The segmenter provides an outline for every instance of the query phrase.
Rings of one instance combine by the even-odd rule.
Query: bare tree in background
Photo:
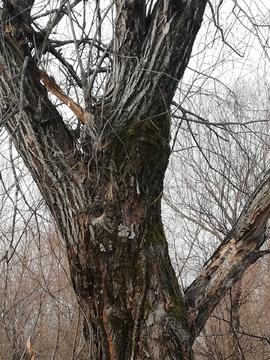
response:
[[[0,277],[0,304],[1,308],[0,327],[0,354],[2,358],[9,358],[14,360],[39,358],[40,359],[86,359],[89,347],[84,339],[82,326],[83,320],[83,314],[76,302],[76,298],[71,285],[70,277],[67,271],[67,260],[62,239],[44,208],[44,203],[25,168],[18,154],[14,151],[14,147],[5,134],[1,134],[1,149],[0,166],[1,170],[0,187],[0,212],[1,216],[0,235],[1,272]]]
[[[40,359],[83,359],[87,358],[89,348],[84,338],[82,328],[82,314],[76,303],[76,299],[70,283],[70,279],[65,272],[67,259],[64,255],[63,245],[59,236],[52,226],[50,232],[45,232],[31,224],[23,233],[20,246],[13,250],[12,257],[1,264],[0,291],[1,316],[0,325],[0,353],[2,358],[11,358],[15,360],[24,359],[32,359],[36,357]]]
[[[183,108],[176,118],[182,120],[181,128],[183,132],[181,139],[175,139],[172,157],[165,184],[165,205],[164,214],[167,226],[170,231],[169,236],[174,242],[171,251],[173,261],[176,272],[182,282],[183,290],[202,271],[204,265],[218,242],[222,240],[239,216],[242,206],[250,195],[253,188],[269,169],[269,114],[267,89],[258,82],[257,86],[250,87],[250,82],[237,82],[232,89],[231,95],[227,97],[227,102],[222,104],[220,98],[211,99],[208,95],[193,95],[189,110]],[[251,267],[242,284],[241,278],[231,289],[229,293],[213,312],[195,346],[195,353],[198,359],[208,358],[219,359],[240,359],[252,356],[263,359],[268,358],[270,349],[267,340],[268,329],[265,310],[264,294],[268,293],[266,266],[268,258]],[[210,116],[216,119],[215,127],[205,127],[204,122],[210,120]],[[200,109],[201,120],[191,115],[196,107]],[[259,302],[258,306],[253,306],[254,301]],[[253,311],[247,311],[248,307],[253,307]],[[257,319],[252,323],[249,318]],[[178,122],[174,124],[178,128]]]
[[[270,211],[269,178],[265,178],[250,198],[240,216],[203,271],[188,288],[183,296],[171,264],[161,218],[161,201],[164,175],[170,152],[170,111],[174,95],[187,66],[193,45],[204,15],[206,0],[144,2],[139,0],[107,2],[61,1],[50,2],[51,7],[38,2],[21,0],[2,2],[0,58],[1,80],[1,124],[5,126],[38,187],[58,226],[66,245],[73,285],[85,318],[85,335],[90,345],[92,359],[192,359],[192,345],[219,301],[250,265],[267,252],[258,250],[264,241],[264,227]],[[62,116],[58,109],[59,102],[68,106],[79,122],[75,129],[73,115]],[[219,12],[222,1],[216,8],[209,2],[215,24],[224,41],[224,33],[215,14]],[[112,35],[106,38],[104,34],[110,25],[109,13],[113,16]],[[48,89],[57,99],[50,100]]]

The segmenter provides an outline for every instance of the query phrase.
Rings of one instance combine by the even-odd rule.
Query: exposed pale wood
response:
[[[202,273],[190,286],[185,293],[187,304],[195,315],[192,319],[195,335],[199,334],[212,311],[231,286],[240,279],[247,267],[254,263],[259,258],[269,252],[259,250],[266,239],[265,232],[265,226],[270,214],[270,179],[269,174],[257,187],[244,208],[237,222],[232,230],[224,240],[213,255],[205,269]]]

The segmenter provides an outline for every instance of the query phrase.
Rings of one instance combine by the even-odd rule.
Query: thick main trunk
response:
[[[160,206],[164,174],[169,156],[168,137],[169,120],[166,115],[158,118],[131,122],[130,126],[109,135],[104,146],[97,150],[95,158],[89,159],[89,172],[91,176],[85,180],[85,187],[90,199],[88,205],[75,221],[81,223],[81,231],[76,254],[71,247],[69,253],[73,283],[80,303],[85,312],[85,330],[91,342],[93,359],[156,359],[191,358],[186,310],[169,257],[161,219]],[[85,151],[93,151],[85,138]]]
[[[148,220],[136,225],[135,237],[123,224],[113,230],[99,229],[99,234],[91,229],[91,234],[87,228],[81,241],[81,251],[76,256],[70,251],[71,274],[79,301],[85,313],[85,332],[92,345],[92,359],[172,359],[176,357],[181,360],[185,356],[190,359],[189,336],[185,306],[169,259],[157,204],[148,214]],[[82,251],[84,247],[88,247],[87,252]]]

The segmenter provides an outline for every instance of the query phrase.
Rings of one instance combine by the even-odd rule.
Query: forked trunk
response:
[[[140,0],[115,0],[116,17],[111,59],[110,77],[101,104],[91,105],[91,87],[84,75],[92,73],[89,69],[83,70],[81,81],[76,81],[73,68],[66,68],[78,85],[82,86],[86,105],[84,109],[67,96],[51,77],[39,68],[31,53],[31,45],[35,44],[30,15],[33,0],[15,1],[6,0],[4,4],[0,50],[0,99],[2,115],[1,124],[5,126],[43,196],[59,228],[66,243],[73,284],[85,318],[85,333],[90,345],[91,353],[90,358],[94,360],[192,359],[192,344],[218,302],[237,279],[241,277],[246,268],[266,252],[257,251],[264,240],[263,229],[270,212],[269,197],[270,178],[265,179],[248,202],[233,231],[225,240],[204,271],[182,295],[170,261],[162,224],[160,205],[163,187],[163,180],[169,156],[170,104],[187,65],[195,38],[202,21],[206,0],[156,1],[147,20],[145,15],[146,3]],[[69,106],[82,124],[83,129],[80,138],[76,139],[48,97],[48,89]],[[63,14],[69,9],[61,7]],[[48,44],[42,45],[49,50]]]

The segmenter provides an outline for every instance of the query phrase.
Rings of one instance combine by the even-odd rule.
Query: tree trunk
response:
[[[170,359],[176,356],[180,359],[189,352],[187,345],[189,336],[186,309],[170,262],[161,219],[160,206],[164,174],[169,156],[168,135],[169,118],[165,115],[153,120],[148,119],[140,123],[136,121],[106,138],[106,143],[95,150],[95,157],[87,156],[93,152],[90,139],[85,139],[84,151],[88,158],[87,165],[90,176],[85,176],[86,168],[82,172],[84,179],[83,186],[88,198],[84,209],[76,209],[75,225],[80,222],[80,234],[75,248],[69,245],[74,240],[68,241],[68,251],[74,287],[86,316],[85,331],[92,344],[92,359],[99,359]]]
[[[193,44],[203,16],[206,0],[158,1],[152,11],[150,26],[145,26],[145,2],[135,1],[115,1],[117,11],[116,28],[113,46],[114,62],[103,103],[91,107],[91,97],[82,81],[86,104],[85,110],[76,104],[62,91],[55,81],[39,68],[31,55],[27,42],[34,38],[24,4],[7,1],[6,12],[14,30],[4,29],[0,44],[1,94],[2,122],[6,127],[39,188],[57,224],[66,243],[72,281],[85,319],[85,334],[91,346],[91,359],[192,359],[192,344],[196,336],[201,330],[214,305],[224,294],[229,287],[251,262],[249,257],[244,257],[234,279],[233,271],[213,277],[220,264],[216,256],[206,270],[188,290],[184,300],[169,258],[167,244],[164,234],[160,208],[164,176],[169,156],[170,121],[169,108],[176,89],[188,62]],[[83,125],[82,137],[77,141],[48,97],[47,88],[72,108]],[[206,292],[207,286],[212,286],[213,292]],[[241,260],[240,254],[234,264]],[[219,280],[226,275],[224,282]]]

